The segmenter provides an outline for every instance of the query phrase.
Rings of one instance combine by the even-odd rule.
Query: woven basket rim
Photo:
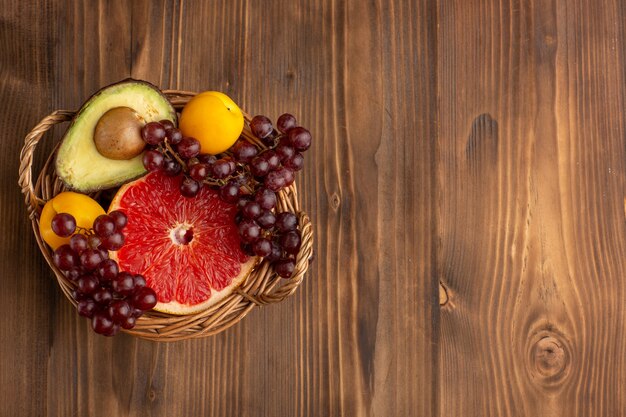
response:
[[[299,219],[299,227],[302,237],[301,249],[296,259],[296,266],[293,276],[288,280],[280,279],[266,260],[259,262],[252,271],[230,295],[208,309],[194,314],[178,316],[154,311],[147,312],[138,319],[135,328],[123,332],[148,340],[166,342],[205,337],[219,333],[238,323],[242,319],[255,307],[280,302],[294,293],[302,282],[312,256],[313,236],[311,223],[307,214],[300,210],[296,182],[279,192],[277,211],[294,211]],[[45,202],[67,188],[57,176],[54,170],[54,161],[59,144],[57,143],[34,181],[32,171],[33,155],[38,143],[54,125],[72,121],[76,112],[65,110],[56,110],[45,117],[26,135],[20,155],[19,182],[30,218],[34,234],[40,250],[52,270],[61,289],[68,300],[75,306],[71,293],[75,286],[52,262],[52,251],[43,240],[39,232],[39,214]],[[163,93],[177,111],[197,93],[183,90],[162,90]],[[251,117],[245,111],[244,138],[259,144],[258,140],[252,136],[248,126]]]

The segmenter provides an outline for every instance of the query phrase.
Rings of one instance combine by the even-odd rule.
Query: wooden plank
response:
[[[436,343],[438,335],[437,281],[436,266],[431,259],[436,250],[434,214],[436,207],[435,189],[436,87],[436,3],[431,1],[391,2],[382,1],[368,19],[357,11],[364,3],[354,2],[347,19],[359,30],[351,34],[348,74],[357,76],[354,82],[349,82],[346,91],[350,111],[347,115],[350,144],[355,143],[354,174],[358,203],[356,217],[369,212],[356,228],[360,237],[359,260],[363,262],[362,275],[357,283],[359,290],[359,316],[363,317],[360,328],[370,328],[371,354],[369,383],[372,387],[371,416],[432,416],[438,409]],[[376,239],[375,247],[363,240],[373,233]],[[377,312],[368,312],[371,305],[377,305]],[[375,230],[369,231],[375,218]],[[375,175],[369,171],[376,165]]]
[[[49,314],[54,301],[49,294],[55,290],[52,280],[42,279],[46,270],[41,258],[34,258],[36,243],[25,210],[24,201],[17,185],[18,157],[25,135],[46,111],[51,98],[52,78],[47,69],[51,61],[46,51],[53,46],[53,37],[44,29],[50,16],[50,11],[43,2],[32,2],[29,6],[16,1],[2,6],[0,13],[0,138],[3,148],[0,154],[0,208],[0,296],[0,361],[0,410],[2,415],[40,415],[46,406],[45,389],[47,382],[46,368],[50,334],[52,330]],[[39,155],[36,162],[42,162]]]
[[[624,107],[624,47],[623,4],[607,0],[600,8],[583,1],[550,0],[546,2],[440,1],[438,44],[439,138],[438,169],[441,203],[437,214],[442,248],[438,261],[449,300],[441,311],[440,375],[441,415],[482,416],[486,415],[587,416],[622,415],[626,410],[624,395],[624,323],[626,312],[621,306],[626,294],[621,278],[626,277],[623,203],[625,186]]]

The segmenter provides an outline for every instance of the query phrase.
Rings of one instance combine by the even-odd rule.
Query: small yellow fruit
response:
[[[183,135],[196,138],[201,143],[201,153],[216,154],[226,151],[237,141],[243,129],[244,121],[243,114],[239,107],[226,95],[220,92],[212,91],[206,91],[192,98],[184,107],[180,116],[179,125]]]
[[[51,225],[53,217],[59,213],[67,213],[72,215],[76,219],[77,229],[80,228],[88,229],[92,228],[93,222],[99,215],[106,214],[103,208],[94,200],[86,195],[74,192],[67,191],[59,194],[45,204],[40,215],[39,226],[40,235],[43,239],[53,250],[64,244],[69,244],[70,237],[63,238],[56,235],[52,229]]]

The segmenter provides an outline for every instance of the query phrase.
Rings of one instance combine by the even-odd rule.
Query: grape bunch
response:
[[[308,130],[298,125],[295,117],[287,112],[278,118],[275,129],[270,119],[262,115],[254,116],[249,123],[250,132],[244,131],[239,139],[228,151],[218,155],[200,154],[200,142],[194,138],[186,137],[169,121],[151,122],[142,127],[142,136],[150,148],[144,153],[143,161],[145,168],[150,171],[160,170],[171,176],[183,175],[179,191],[184,196],[193,199],[205,185],[216,190],[223,201],[237,205],[238,211],[236,217],[242,248],[248,254],[262,257],[270,262],[279,276],[289,278],[293,275],[296,257],[302,243],[296,214],[291,212],[276,212],[277,192],[289,186],[295,181],[295,173],[303,168],[304,160],[302,153],[310,148],[312,137]]]
[[[276,273],[283,278],[291,278],[295,269],[295,260],[301,246],[301,235],[298,229],[298,218],[296,214],[288,211],[276,212],[277,193],[294,182],[296,172],[302,169],[304,160],[302,152],[308,150],[311,144],[311,135],[307,129],[297,126],[295,117],[290,114],[282,114],[277,121],[277,131],[267,116],[257,115],[250,120],[250,128],[253,138],[240,139],[232,148],[233,157],[244,165],[250,179],[243,190],[237,196],[237,203],[239,211],[236,217],[243,250],[248,254],[262,257],[271,263]],[[264,146],[259,152],[253,152],[257,149],[250,139],[257,139]],[[252,192],[245,193],[246,188]]]
[[[112,336],[118,333],[121,327],[127,329],[133,328],[138,317],[155,306],[157,301],[156,294],[151,288],[146,286],[145,277],[119,270],[117,262],[109,257],[109,251],[115,251],[121,248],[125,239],[122,231],[127,223],[127,216],[121,211],[116,210],[106,215],[100,215],[94,220],[92,229],[86,230],[77,227],[75,218],[69,213],[58,213],[53,217],[51,226],[54,233],[61,237],[70,237],[69,244],[62,245],[53,252],[53,262],[75,286],[72,295],[77,304],[78,314],[91,319],[91,327],[95,332],[107,336]]]

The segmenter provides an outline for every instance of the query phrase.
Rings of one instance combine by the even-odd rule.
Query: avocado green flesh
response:
[[[65,135],[57,154],[56,163],[56,173],[71,188],[83,192],[87,192],[114,187],[140,176],[146,172],[142,162],[143,153],[129,160],[116,160],[105,157],[99,153],[95,145],[93,138],[95,128],[101,116],[109,110],[116,107],[130,107],[139,115],[144,118],[145,123],[167,119],[175,122],[176,115],[175,111],[167,99],[154,87],[147,83],[133,80],[119,83],[102,89],[86,102],[78,113]]]

